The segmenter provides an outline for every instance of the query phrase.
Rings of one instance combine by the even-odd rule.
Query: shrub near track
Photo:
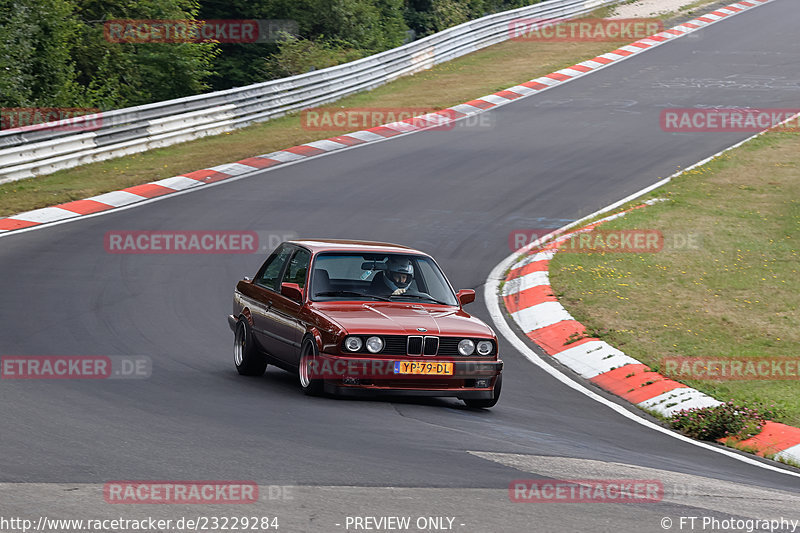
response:
[[[652,254],[608,253],[559,253],[549,265],[553,290],[567,310],[592,333],[662,373],[664,358],[703,358],[723,360],[800,360],[800,315],[798,311],[798,291],[800,283],[800,134],[771,132],[680,176],[648,196],[667,199],[600,226],[604,229],[658,229],[664,236],[664,250]],[[774,404],[778,413],[776,420],[795,426],[800,425],[800,379],[788,376],[781,380],[707,378],[686,380],[679,376],[675,378],[722,401]]]

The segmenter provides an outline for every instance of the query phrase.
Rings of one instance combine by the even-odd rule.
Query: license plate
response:
[[[412,362],[406,361],[395,361],[394,374],[436,375],[453,375],[453,363],[445,362],[428,362],[416,361]]]

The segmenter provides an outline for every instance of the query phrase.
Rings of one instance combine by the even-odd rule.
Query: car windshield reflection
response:
[[[436,263],[428,256],[410,254],[370,253],[323,253],[316,257],[313,266],[311,281],[311,300],[318,301],[353,300],[414,301],[453,306],[458,305],[454,292]]]

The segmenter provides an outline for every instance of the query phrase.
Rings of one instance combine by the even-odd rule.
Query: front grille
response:
[[[450,337],[442,337],[440,340],[439,354],[443,356],[461,356],[459,352],[457,347],[462,338]]]
[[[434,336],[426,336],[424,339],[424,355],[429,356],[437,355],[439,344],[439,338]]]
[[[408,339],[407,351],[408,355],[421,355],[423,348],[423,336],[409,336]]]
[[[390,336],[383,336],[385,344],[384,349],[380,353],[388,355],[406,355],[406,337],[402,335],[392,335]]]

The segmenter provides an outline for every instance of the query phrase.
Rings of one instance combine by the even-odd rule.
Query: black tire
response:
[[[315,341],[310,338],[306,338],[303,343],[301,349],[301,356],[298,371],[299,382],[301,390],[307,395],[312,396],[320,395],[323,391],[324,383],[322,379],[312,379],[309,375],[309,367],[313,365],[318,355],[318,350]]]
[[[244,318],[240,318],[237,322],[235,329],[234,344],[234,362],[237,370],[240,375],[251,376],[262,376],[265,372],[267,365],[266,357],[261,353],[255,345],[250,326]]]
[[[490,408],[496,405],[499,399],[502,387],[502,375],[499,375],[495,382],[493,393],[493,398],[489,399],[465,399],[463,400],[467,407],[474,408]]]

